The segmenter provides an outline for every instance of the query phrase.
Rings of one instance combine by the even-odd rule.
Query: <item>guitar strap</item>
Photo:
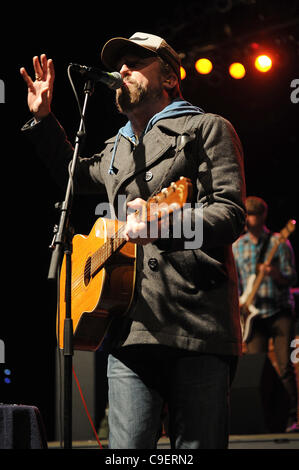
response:
[[[270,240],[273,232],[269,232],[263,243],[262,247],[257,260],[257,266],[262,263],[263,263],[266,252],[269,245]]]

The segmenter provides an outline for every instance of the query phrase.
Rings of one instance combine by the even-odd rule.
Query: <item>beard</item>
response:
[[[160,99],[163,93],[162,83],[155,88],[151,88],[132,80],[128,80],[128,85],[124,85],[116,91],[116,104],[117,108],[120,113],[125,114],[132,111],[141,105],[143,105],[150,101],[152,101]]]

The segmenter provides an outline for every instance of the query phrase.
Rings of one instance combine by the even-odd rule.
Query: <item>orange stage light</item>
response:
[[[212,71],[213,67],[213,65],[211,61],[209,59],[205,58],[201,58],[197,60],[195,64],[195,68],[199,74],[208,74]]]
[[[229,73],[233,79],[240,79],[244,77],[246,73],[245,67],[241,63],[235,62],[236,63],[232,63],[229,67]]]
[[[266,72],[270,70],[272,66],[272,62],[271,58],[267,55],[259,55],[255,60],[255,66],[258,71],[262,72]]]
[[[184,80],[186,77],[186,72],[185,70],[181,65],[180,70],[180,74],[181,80]]]

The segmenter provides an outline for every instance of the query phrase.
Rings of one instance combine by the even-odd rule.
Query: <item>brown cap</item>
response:
[[[246,206],[247,214],[250,215],[260,215],[267,214],[268,209],[268,205],[267,204],[262,198],[255,196],[250,196],[246,198]]]
[[[136,33],[128,39],[120,37],[110,39],[104,46],[101,53],[101,59],[105,67],[111,70],[115,70],[118,62],[121,57],[125,52],[129,51],[148,56],[159,56],[173,68],[180,81],[180,68],[181,62],[179,56],[165,40],[155,35],[139,32]]]

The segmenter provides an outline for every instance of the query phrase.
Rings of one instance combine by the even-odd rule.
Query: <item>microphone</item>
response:
[[[70,63],[71,68],[76,71],[85,76],[97,82],[101,82],[105,84],[110,88],[115,90],[121,87],[123,83],[122,77],[121,77],[120,73],[116,72],[108,72],[102,71],[96,68],[78,64]]]

